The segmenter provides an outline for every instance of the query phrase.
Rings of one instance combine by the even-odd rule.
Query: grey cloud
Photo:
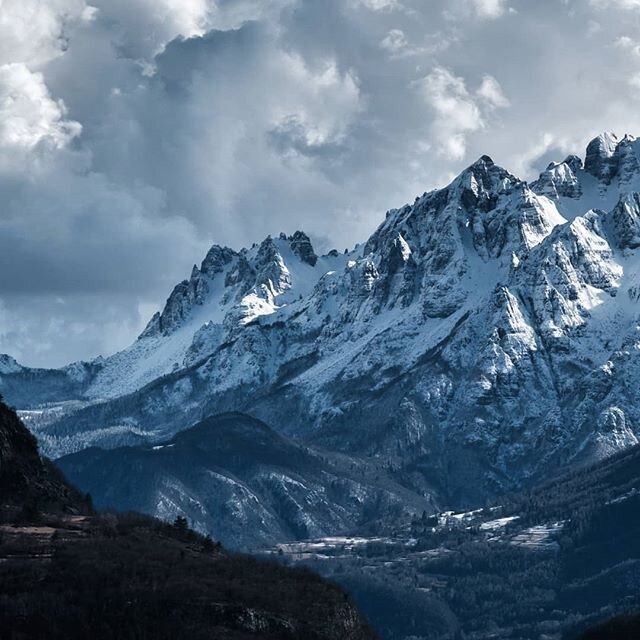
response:
[[[110,354],[130,344],[132,335],[137,335],[143,328],[154,306],[142,302],[137,295],[106,295],[102,292],[94,294],[5,294],[0,302],[0,352],[10,354],[24,364],[34,366],[59,366],[76,360],[83,354]]]
[[[0,130],[0,302],[0,348],[34,363],[57,364],[121,346],[137,332],[145,314],[162,302],[175,282],[185,277],[212,241],[241,247],[272,233],[304,228],[326,248],[362,241],[382,219],[384,211],[443,183],[484,152],[522,177],[530,177],[551,158],[582,150],[588,138],[605,129],[639,133],[640,64],[635,33],[627,28],[634,2],[439,0],[427,3],[417,0],[277,0],[190,0],[186,2],[97,0],[95,13],[81,0],[58,0],[48,5],[50,21],[29,25],[18,15],[0,50],[0,79],[28,106],[18,113],[29,134],[17,153]]]

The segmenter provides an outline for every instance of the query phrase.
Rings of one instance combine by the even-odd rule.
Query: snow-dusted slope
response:
[[[247,411],[286,433],[342,449],[380,455],[409,472],[416,482],[437,482],[454,496],[480,495],[545,474],[550,465],[607,454],[636,442],[639,434],[640,333],[640,141],[604,134],[589,144],[584,163],[575,155],[552,165],[530,186],[483,156],[445,188],[422,195],[414,203],[392,211],[368,241],[347,254],[318,257],[304,233],[276,238],[239,252],[215,246],[191,276],[175,288],[164,307],[130,348],[102,361],[73,365],[59,373],[71,382],[56,398],[89,401],[90,406],[39,428],[44,448],[55,456],[94,444],[105,446],[167,437],[207,415],[230,410]],[[0,373],[3,387],[23,399],[40,374],[31,374],[7,359]]]
[[[316,536],[352,532],[357,525],[364,526],[374,519],[388,524],[435,507],[429,498],[408,491],[390,478],[391,474],[374,461],[363,461],[344,456],[331,456],[300,445],[278,435],[261,422],[240,414],[226,414],[209,418],[160,445],[133,447],[105,451],[93,448],[59,459],[59,464],[71,482],[90,492],[97,508],[112,507],[145,512],[170,521],[180,514],[187,515],[192,526],[232,547],[253,548],[278,541],[303,539]]]
[[[320,277],[329,271],[343,268],[347,258],[334,253],[319,258],[314,252],[308,237],[300,231],[292,236],[266,239],[261,244],[240,252],[214,245],[210,250],[199,268],[194,265],[190,278],[175,287],[161,313],[155,314],[142,334],[131,347],[104,360],[101,368],[86,391],[86,396],[93,399],[115,397],[135,390],[161,376],[181,368],[211,353],[238,331],[261,316],[273,314],[286,315],[295,303],[309,294]]]

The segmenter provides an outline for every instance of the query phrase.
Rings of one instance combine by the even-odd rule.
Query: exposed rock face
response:
[[[640,194],[636,192],[624,195],[614,209],[612,213],[612,222],[620,248],[637,249],[640,245]]]
[[[536,182],[531,186],[535,191],[552,199],[556,199],[560,197],[575,198],[579,198],[582,194],[582,187],[578,177],[578,173],[582,168],[582,160],[578,157],[573,155],[568,157],[561,163],[551,163]]]
[[[613,134],[609,133],[605,133],[592,140],[589,144],[586,151],[585,166],[585,170],[592,175],[606,184],[610,183],[612,178],[616,171],[618,158],[616,154],[618,143],[618,138]]]
[[[631,444],[640,433],[640,361],[639,354],[640,246],[640,143],[628,135],[620,140],[607,133],[589,144],[584,165],[575,155],[552,165],[530,186],[483,156],[443,189],[424,194],[412,204],[391,211],[367,242],[348,253],[317,256],[303,233],[272,238],[240,253],[215,247],[188,281],[178,286],[162,313],[130,348],[103,361],[84,366],[82,383],[68,388],[92,405],[38,429],[45,450],[59,456],[95,444],[106,446],[163,440],[210,414],[231,410],[247,412],[290,435],[350,452],[369,453],[411,471],[412,482],[439,486],[451,499],[468,500],[532,481],[557,465],[601,455]],[[22,373],[0,372],[6,389],[29,388],[41,374],[28,378]]]
[[[296,231],[292,236],[288,238],[293,252],[304,262],[314,267],[319,257],[315,253],[309,237],[303,231]]]

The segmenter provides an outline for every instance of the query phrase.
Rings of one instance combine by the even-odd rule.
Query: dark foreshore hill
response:
[[[180,639],[239,640],[243,639],[368,640],[376,638],[351,601],[340,589],[307,570],[290,569],[228,552],[210,539],[190,531],[182,518],[171,525],[139,514],[100,514],[93,511],[90,498],[76,491],[50,462],[39,455],[36,442],[13,410],[0,401],[0,638],[13,640],[90,638],[99,639]]]

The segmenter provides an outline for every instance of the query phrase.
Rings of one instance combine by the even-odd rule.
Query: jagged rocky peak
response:
[[[552,199],[556,199],[560,197],[579,198],[582,194],[582,186],[579,179],[578,174],[583,167],[582,159],[575,155],[569,155],[565,160],[559,163],[554,162],[550,163],[545,171],[540,175],[539,179],[532,184],[532,189],[537,193],[548,197]]]
[[[386,253],[391,252],[390,246],[396,242],[399,234],[412,250],[420,247],[429,251],[433,248],[434,237],[450,236],[456,226],[469,227],[469,218],[478,213],[483,214],[495,209],[501,195],[509,193],[518,185],[524,184],[500,166],[496,165],[490,157],[485,155],[462,172],[449,186],[426,193],[416,199],[414,203],[388,212],[385,220],[365,245],[364,255],[381,250]]]
[[[428,315],[440,317],[458,308],[461,297],[452,293],[456,281],[460,281],[467,270],[471,247],[485,261],[499,259],[501,264],[510,263],[512,254],[520,255],[538,244],[558,225],[565,221],[551,201],[536,194],[529,186],[498,165],[488,156],[483,156],[465,170],[447,187],[424,194],[412,204],[389,212],[385,220],[365,245],[364,256],[379,256],[376,264],[383,274],[392,275],[405,265],[416,267],[416,272],[407,275],[404,291],[414,290],[420,281],[422,289],[428,288],[433,290],[425,296],[434,303],[434,295],[438,300],[434,310],[432,303],[427,304]],[[452,298],[460,298],[456,304],[451,303]]]
[[[298,230],[293,235],[286,238],[289,242],[293,253],[299,257],[301,261],[312,266],[316,265],[318,258],[313,248],[310,238],[302,231]]]
[[[196,307],[201,307],[218,298],[218,306],[227,308],[231,302],[241,303],[246,296],[252,294],[273,304],[275,297],[292,288],[293,282],[291,269],[296,266],[291,262],[297,259],[313,268],[319,262],[309,237],[303,231],[296,231],[291,237],[283,233],[277,238],[269,236],[259,244],[238,252],[217,244],[212,246],[199,267],[194,265],[189,279],[181,282],[175,287],[168,299],[162,312],[155,314],[140,337],[146,337],[169,334],[181,327],[191,318]]]
[[[640,247],[640,192],[634,192],[623,195],[611,214],[612,222],[618,244],[623,249],[634,249]]]
[[[606,184],[609,184],[616,171],[616,150],[619,142],[616,135],[609,132],[605,132],[591,141],[587,147],[584,167],[586,171]]]
[[[210,284],[218,275],[228,270],[239,254],[229,248],[214,244],[207,253],[199,268],[194,264],[189,279],[183,281],[176,285],[168,298],[162,312],[156,312],[140,336],[141,338],[159,335],[168,335],[180,327],[190,316],[195,306],[204,304],[210,289]]]
[[[460,175],[451,185],[453,193],[459,192],[461,203],[468,209],[479,209],[485,212],[495,208],[499,195],[512,190],[520,181],[506,170],[493,162],[489,156],[484,155],[464,171]]]
[[[209,290],[208,282],[203,276],[203,272],[194,265],[190,279],[183,281],[176,286],[169,297],[163,310],[158,316],[153,318],[143,335],[147,335],[151,332],[159,331],[162,335],[167,335],[180,327],[190,315],[195,305],[202,305]]]
[[[154,336],[159,334],[168,335],[178,328],[188,316],[198,296],[196,286],[198,280],[197,276],[201,273],[194,264],[191,279],[184,280],[175,286],[166,303],[162,312],[156,312],[140,336],[141,338]]]
[[[621,188],[626,189],[636,180],[640,177],[640,161],[638,156],[640,149],[636,138],[629,135],[625,135],[618,145],[616,150],[617,162],[617,170],[618,180]],[[640,187],[640,185],[636,185],[636,189]]]
[[[462,234],[466,228],[471,231],[474,247],[480,256],[487,259],[528,250],[543,240],[556,225],[564,221],[553,204],[538,195],[525,183],[491,161],[486,155],[465,170],[453,183],[451,189],[461,207],[458,217],[458,225]]]
[[[569,198],[577,201],[595,196],[592,192],[594,180],[601,202],[597,205],[602,205],[608,210],[611,206],[611,199],[622,193],[640,190],[640,143],[634,136],[626,135],[621,139],[612,133],[604,133],[591,141],[587,146],[584,167],[577,156],[572,155],[559,163],[551,163],[535,182],[530,187],[538,194],[554,200]],[[565,211],[572,217],[585,211],[587,207],[577,209],[571,207]]]
[[[261,244],[258,249],[255,262],[255,268],[257,272],[256,283],[256,287],[266,287],[271,295],[276,295],[290,288],[292,284],[290,272],[273,238],[269,235]]]
[[[229,264],[237,255],[236,252],[229,248],[214,244],[210,249],[201,264],[200,271],[212,277],[217,273],[224,271],[225,266]]]

